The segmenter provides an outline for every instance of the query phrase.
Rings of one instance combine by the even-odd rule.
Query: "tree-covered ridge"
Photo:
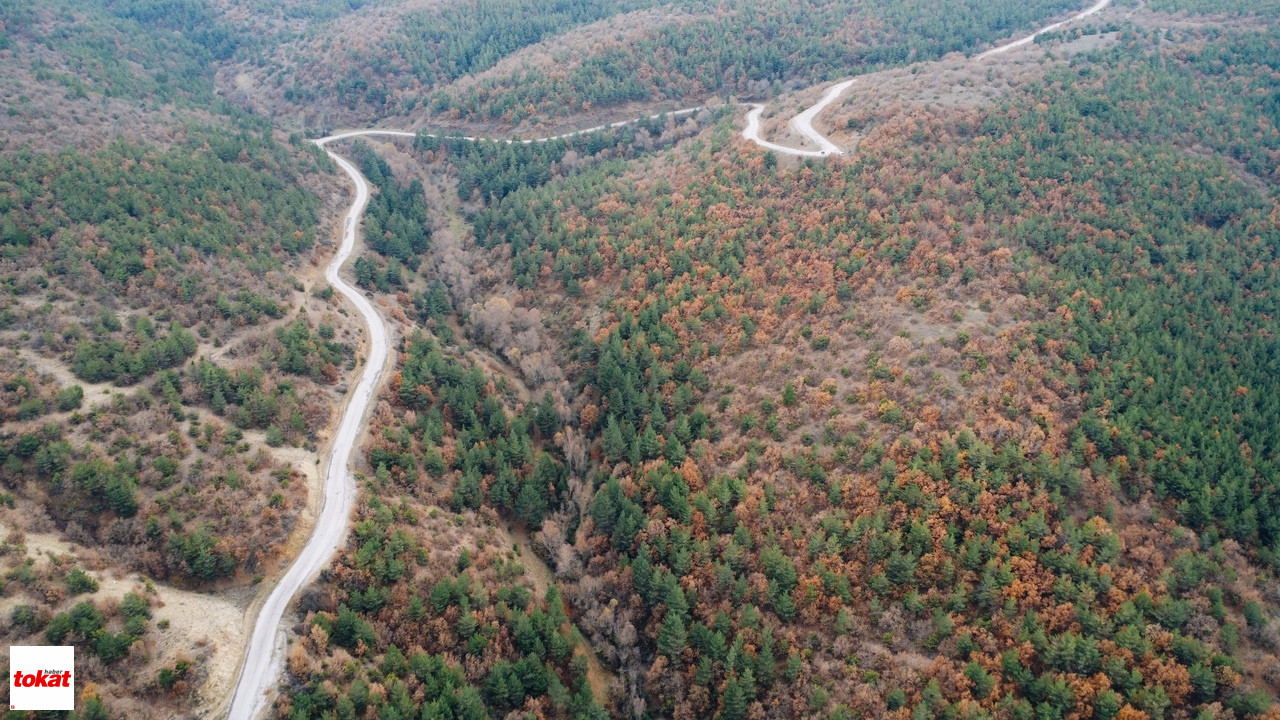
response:
[[[247,73],[261,67],[283,44],[321,31],[333,19],[354,16],[362,7],[390,4],[390,0],[318,0],[277,2],[204,0],[52,0],[40,3],[0,2],[0,54],[7,70],[0,80],[0,96],[7,105],[0,117],[0,133],[13,142],[9,149],[25,146],[50,149],[73,147],[95,150],[120,137],[168,143],[174,127],[190,120],[267,130],[273,125],[249,99],[254,86]]]
[[[1092,59],[1107,68],[1123,62],[1127,71],[1107,74],[1107,93],[1096,94],[1096,87],[1103,77],[1084,70],[1078,81],[1058,87],[1069,96],[1052,114],[1052,127],[1065,130],[1083,122],[1082,132],[1126,142],[1164,143],[1199,157],[1216,154],[1238,164],[1228,168],[1264,194],[1280,180],[1274,159],[1280,152],[1280,105],[1274,95],[1280,63],[1280,32],[1274,30],[1233,34],[1229,40],[1213,40],[1217,33],[1198,34],[1168,31],[1163,38],[1164,51],[1141,62],[1133,62],[1122,52],[1111,52]],[[1232,195],[1198,195],[1199,202],[1234,203]],[[1169,72],[1155,65],[1175,61],[1180,72]],[[1153,97],[1179,98],[1182,103],[1153,102]],[[1246,116],[1254,124],[1247,133],[1239,125]],[[1230,213],[1237,209],[1226,205],[1217,212]]]
[[[383,3],[383,20],[372,22],[372,27],[361,26],[370,20],[350,15],[327,27],[334,32],[352,31],[372,35],[367,46],[352,51],[317,42],[311,32],[275,50],[278,68],[266,69],[263,82],[285,87],[283,99],[296,104],[335,101],[349,109],[381,115],[389,111],[410,112],[424,100],[427,93],[460,78],[486,70],[504,58],[537,43],[591,23],[660,4],[650,0],[627,0],[610,4],[596,0],[566,0],[550,4],[521,0],[473,0],[443,3],[425,9],[408,4]],[[290,71],[285,64],[299,66]],[[263,73],[257,67],[248,72]]]
[[[248,0],[240,4],[251,8],[258,18],[272,18],[293,21],[303,21],[307,24],[315,24],[338,17],[389,4],[389,0]]]
[[[0,27],[4,28],[0,49],[22,50],[17,59],[43,82],[50,81],[63,86],[68,99],[83,99],[90,95],[146,102],[214,103],[213,63],[229,59],[249,36],[224,20],[211,4],[192,0],[126,0],[108,3],[93,3],[82,0],[56,0],[37,4],[6,2],[0,5]]]
[[[614,15],[630,12],[655,5],[654,0],[625,0],[621,2],[603,2],[599,0],[566,0],[549,5],[531,0],[475,0],[471,2],[451,4],[407,16],[397,36],[389,39],[379,56],[401,59],[409,64],[415,76],[426,86],[439,86],[455,79],[487,69],[514,51],[537,43],[546,37]]]
[[[509,123],[571,115],[582,110],[633,101],[700,100],[713,95],[759,96],[774,92],[784,84],[805,84],[938,57],[953,51],[970,52],[1076,5],[1062,0],[935,4],[911,2],[870,3],[858,0],[830,3],[757,1],[718,9],[715,15],[665,24],[623,41],[609,41],[564,66],[531,67],[433,94],[432,111],[453,111],[467,119],[499,119]]]
[[[556,257],[555,282],[578,283],[558,272],[561,265],[588,268],[587,252],[600,259],[580,280],[607,283],[621,270],[626,290],[613,305],[621,320],[613,331],[583,343],[590,402],[581,409],[581,422],[614,472],[593,502],[591,552],[631,566],[634,592],[614,628],[632,624],[641,632],[639,646],[617,645],[618,658],[648,667],[647,696],[659,713],[721,712],[738,718],[756,700],[798,712],[804,703],[805,630],[847,602],[852,615],[866,614],[866,602],[883,595],[891,605],[914,575],[916,558],[897,557],[892,581],[875,571],[893,545],[881,540],[847,553],[832,545],[834,557],[815,566],[813,529],[793,518],[821,516],[838,507],[836,527],[848,527],[848,507],[875,507],[857,488],[863,473],[876,470],[892,479],[921,461],[890,439],[938,412],[920,405],[902,371],[867,355],[865,371],[847,348],[857,297],[868,299],[868,280],[896,268],[939,268],[957,289],[972,247],[944,258],[938,245],[899,248],[895,231],[875,231],[885,220],[868,208],[851,212],[864,185],[830,170],[820,166],[775,176],[759,159],[703,154],[698,181],[636,186],[625,180],[603,187],[604,198],[562,185],[560,199],[580,201],[547,230],[537,222],[525,227],[556,245],[534,249],[537,257]],[[777,353],[799,341],[846,358],[871,385],[855,395],[813,375],[756,404],[724,387],[718,409],[699,407],[709,380],[701,369],[761,345]],[[1074,470],[1048,462],[1043,468],[1007,470],[1034,477],[1023,481],[1041,490],[1068,491],[1080,482]],[[976,360],[962,366],[981,377],[990,357],[991,374],[1013,370],[993,347],[967,337],[956,346]],[[864,407],[879,421],[869,429],[832,405],[832,400]],[[850,264],[827,262],[849,256],[848,242],[865,222],[869,231]],[[608,572],[605,595],[627,595],[627,575]],[[550,208],[528,203],[535,194],[510,196],[513,207],[526,207],[534,218]],[[1012,439],[1000,454],[1021,460],[1033,441],[1024,449]],[[835,323],[828,302],[850,305],[851,313]],[[991,411],[1036,410],[1035,400]],[[943,292],[930,284],[914,288],[923,297]],[[689,692],[692,687],[719,688],[715,695]],[[941,491],[908,490],[918,500]],[[799,440],[811,449],[783,450]],[[990,445],[972,451],[996,456]],[[718,471],[716,459],[737,472]],[[794,555],[808,540],[809,555]],[[859,635],[846,617],[846,632]],[[1056,424],[1051,412],[1038,419]],[[581,223],[575,209],[593,220]]]
[[[837,3],[764,1],[683,3],[674,8],[646,0],[610,4],[587,0],[538,5],[527,0],[483,0],[447,4],[427,10],[392,9],[370,16],[367,27],[352,17],[332,26],[333,32],[349,31],[369,39],[363,45],[346,47],[311,36],[280,45],[268,70],[261,63],[240,65],[259,86],[251,91],[263,104],[291,104],[314,122],[348,124],[355,118],[418,115],[425,106],[444,120],[498,120],[510,124],[553,120],[630,101],[700,102],[712,96],[742,95],[758,97],[836,77],[936,58],[953,51],[970,52],[1081,7],[1079,3],[1056,0],[945,3],[941,6],[909,0],[843,0]],[[500,60],[516,58],[516,69],[493,70]]]
[[[681,128],[677,116],[658,113],[618,127],[539,142],[469,141],[453,137],[420,135],[415,140],[413,149],[429,162],[447,160],[457,180],[457,194],[461,200],[482,200],[487,205],[492,205],[513,191],[537,187],[550,181],[553,177],[572,174],[595,163],[637,158],[644,154],[671,144],[693,132]],[[714,118],[714,111],[704,110],[699,115],[708,119]]]

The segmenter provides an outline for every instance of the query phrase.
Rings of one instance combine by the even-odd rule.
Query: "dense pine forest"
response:
[[[9,643],[77,646],[77,718],[224,717],[255,612],[315,525],[334,430],[370,349],[360,316],[324,277],[352,192],[314,139],[340,128],[382,127],[433,133],[332,141],[372,187],[355,254],[343,271],[391,328],[391,359],[354,452],[357,506],[338,552],[285,613],[288,648],[266,716],[292,720],[551,718],[989,718],[1280,718],[1280,306],[1280,31],[1275,3],[1123,0],[996,57],[981,51],[1083,10],[1078,2],[653,2],[128,0],[37,3],[0,3],[0,129],[0,626]],[[805,160],[743,140],[745,101],[766,103],[762,132],[787,147],[805,142],[789,120],[838,79],[860,79],[813,122],[845,154]],[[630,124],[540,142],[505,142],[642,116]]]

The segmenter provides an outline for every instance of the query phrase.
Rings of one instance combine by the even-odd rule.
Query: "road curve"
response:
[[[784,154],[802,157],[826,157],[829,153],[824,150],[805,150],[777,144],[762,139],[759,134],[760,128],[760,117],[766,106],[759,104],[751,104],[751,108],[746,117],[746,125],[741,134],[743,138],[765,149]]]
[[[323,504],[312,535],[287,572],[271,592],[260,611],[247,647],[238,682],[233,692],[228,717],[232,720],[253,720],[264,710],[270,699],[270,692],[277,687],[285,649],[282,619],[294,595],[326,565],[346,538],[348,521],[357,495],[356,483],[349,469],[349,462],[366,414],[375,396],[390,351],[387,327],[370,302],[340,277],[340,269],[353,252],[360,217],[369,199],[369,184],[352,163],[328,150],[329,155],[351,179],[355,187],[356,196],[345,218],[342,245],[325,271],[325,278],[360,311],[368,328],[369,353],[354,391],[350,394],[334,440],[325,476]],[[335,136],[314,141],[320,146],[344,136]],[[413,133],[394,133],[409,136]]]
[[[794,156],[818,158],[845,154],[842,150],[826,137],[815,130],[812,125],[812,120],[832,103],[858,79],[854,78],[837,84],[828,89],[827,93],[817,103],[798,114],[789,121],[789,126],[819,147],[818,151],[794,148],[763,140],[760,136],[760,118],[765,106],[760,104],[752,104],[746,118],[746,125],[741,134],[743,138],[771,151]]]
[[[820,101],[792,118],[789,125],[794,129],[814,143],[826,154],[840,155],[844,152],[826,137],[812,128],[812,120],[832,103],[848,88],[858,80],[854,78],[832,86]]]

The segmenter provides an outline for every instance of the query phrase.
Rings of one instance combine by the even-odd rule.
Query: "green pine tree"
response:
[[[603,438],[603,448],[606,456],[609,460],[614,461],[621,460],[627,451],[627,444],[615,417],[611,414],[608,420]]]
[[[685,623],[678,613],[668,612],[659,633],[657,643],[658,651],[675,662],[687,646],[687,633]]]

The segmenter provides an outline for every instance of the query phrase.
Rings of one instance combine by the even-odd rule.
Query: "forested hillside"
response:
[[[435,93],[430,109],[448,118],[455,113],[466,119],[498,119],[510,125],[627,102],[669,100],[690,103],[711,96],[762,97],[784,87],[793,88],[885,67],[938,58],[952,51],[966,52],[1031,26],[1041,19],[1072,5],[1054,0],[1040,2],[953,4],[839,2],[835,3],[753,2],[734,9],[716,8],[708,17],[661,25],[564,63],[537,65]]]
[[[1061,49],[1080,34],[1045,37],[1039,52],[1066,54],[996,106],[864,110],[855,97],[833,111],[827,126],[858,128],[862,142],[850,159],[799,163],[742,143],[732,115],[667,151],[638,153],[634,134],[612,135],[617,160],[480,144],[459,153],[430,138],[393,153],[396,166],[459,191],[435,196],[438,228],[470,224],[475,263],[510,262],[510,275],[489,283],[506,305],[471,299],[430,255],[397,296],[405,313],[438,336],[406,346],[367,454],[378,473],[368,492],[477,522],[527,528],[558,581],[569,617],[618,679],[610,696],[596,698],[616,717],[1269,717],[1280,682],[1276,613],[1275,295],[1277,260],[1275,32],[1130,28],[1089,54]],[[434,696],[427,677],[385,667],[401,653],[406,631],[397,604],[367,606],[359,584],[333,578],[309,626],[325,627],[327,613],[350,611],[376,629],[355,681],[339,679],[340,650],[325,650],[328,629],[293,672],[301,684],[281,716],[439,715],[438,706],[365,694],[373,682]],[[494,718],[515,707],[539,715],[584,714],[565,694],[541,694],[549,663],[507,692],[501,663],[528,662],[526,645],[471,646],[473,625],[504,638],[502,594],[490,589],[467,616],[424,601],[440,583],[432,571],[403,591],[400,577],[374,583],[448,629],[425,652],[452,651]],[[520,358],[520,333],[531,315],[545,319],[529,350],[555,342],[567,385],[526,372],[481,390],[481,366],[447,358]]]
[[[253,79],[246,100],[290,123],[301,117],[323,126],[394,116],[444,123],[506,127],[554,122],[626,103],[651,104],[660,100],[692,106],[714,96],[762,96],[831,78],[977,49],[1076,6],[1064,1],[961,3],[875,2],[799,3],[762,0],[734,3],[696,2],[673,6],[638,0],[621,3],[573,2],[544,7],[511,0],[488,0],[419,10],[406,5],[343,17],[326,27],[349,31],[361,38],[329,38],[319,29],[284,43],[271,63],[242,63],[244,77]]]
[[[0,5],[0,392],[0,628],[10,644],[76,644],[79,717],[222,717],[257,609],[316,525],[333,433],[371,350],[357,313],[323,276],[352,196],[339,169],[309,140],[343,126],[434,130],[434,135],[326,140],[367,178],[371,192],[347,275],[388,325],[390,361],[353,448],[358,501],[339,552],[284,613],[287,650],[268,716],[293,719],[681,718],[972,718],[1150,720],[1280,718],[1280,205],[1280,36],[1274,3],[1124,0],[997,56],[980,52],[1084,9],[1068,0],[780,2],[289,0],[61,0]],[[743,139],[745,100],[761,103],[762,134],[783,152],[808,133],[792,118],[837,80],[859,77],[812,125],[844,152],[806,160]],[[482,139],[557,133],[643,115],[639,121],[535,143]]]

